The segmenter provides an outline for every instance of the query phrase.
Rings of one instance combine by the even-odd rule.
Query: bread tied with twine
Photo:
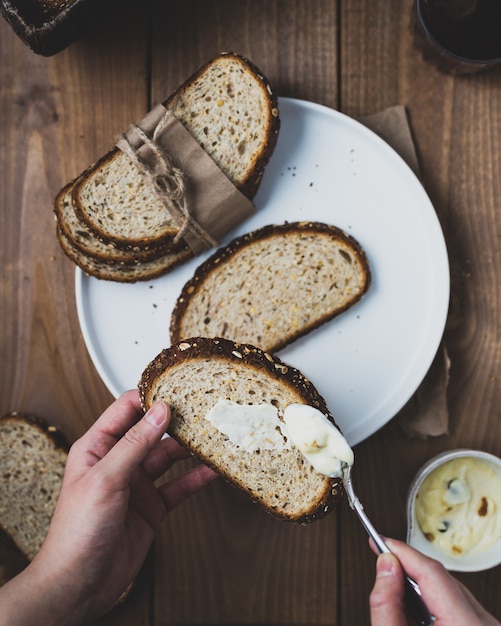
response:
[[[172,157],[162,145],[161,140],[163,135],[174,125],[180,125],[172,113],[161,104],[157,104],[145,118],[136,124],[131,124],[128,130],[120,136],[117,147],[128,155],[132,162],[150,178],[155,190],[179,227],[179,231],[174,238],[174,244],[184,238],[194,253],[217,246],[219,242],[196,221],[190,211],[185,176],[181,168],[174,165]],[[243,204],[247,207],[250,202],[244,198]],[[242,219],[248,215],[246,209]],[[151,128],[155,120],[159,121]],[[201,146],[200,151],[206,155]]]
[[[62,189],[55,199],[56,230],[63,252],[86,273],[101,279],[128,282],[152,279],[166,273],[196,255],[214,246],[256,210],[252,202],[277,141],[280,123],[277,99],[268,80],[248,59],[231,52],[216,56],[192,75],[161,104],[157,105],[138,122],[130,126],[114,147]]]
[[[140,122],[133,124],[121,136],[116,144],[150,181],[153,188],[179,229],[173,239],[174,245],[183,240],[195,255],[219,245],[219,239],[255,212],[254,205],[229,179],[177,118],[162,104],[157,104]]]

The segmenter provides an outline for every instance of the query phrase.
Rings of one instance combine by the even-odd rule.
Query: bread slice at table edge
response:
[[[51,512],[55,509],[59,495],[59,488],[62,484],[65,467],[70,445],[62,432],[42,419],[27,413],[13,411],[0,416],[0,438],[5,426],[13,423],[32,430],[32,434],[38,441],[44,439],[52,449],[53,456],[57,457],[57,470],[53,470],[57,477],[58,489],[57,493],[43,495],[51,495],[51,499],[48,504]],[[42,545],[49,527],[49,518],[45,515],[37,521],[39,533],[35,543],[28,545],[22,542],[19,536],[23,529],[26,533],[26,525],[31,523],[36,513],[27,501],[24,515],[19,517],[18,531],[6,528],[5,517],[0,515],[0,539],[4,541],[6,545],[11,546],[15,549],[27,564],[32,560]],[[14,472],[7,478],[9,471],[5,466],[7,460],[5,456],[0,459],[0,465],[4,488],[7,480],[18,480]],[[135,585],[135,580],[128,585],[115,604],[120,604],[125,601]],[[40,458],[41,469],[35,476],[35,480],[41,482],[47,473],[47,468],[42,467],[44,459]],[[8,503],[10,510],[15,505],[12,501]],[[16,467],[21,475],[24,467]]]
[[[162,400],[171,407],[172,417],[168,432],[193,455],[221,475],[225,480],[244,493],[268,512],[281,519],[303,524],[322,518],[338,503],[342,490],[342,479],[332,479],[317,473],[296,447],[292,447],[289,462],[294,468],[294,478],[302,482],[297,488],[307,490],[307,496],[298,503],[290,503],[288,492],[288,484],[278,471],[269,484],[270,489],[280,492],[278,496],[250,486],[257,468],[260,477],[269,479],[268,472],[274,472],[278,467],[285,471],[283,460],[286,454],[265,450],[257,458],[254,453],[242,451],[235,452],[231,447],[222,452],[206,434],[208,428],[218,445],[225,439],[204,417],[218,399],[230,399],[242,404],[262,404],[260,395],[273,394],[265,402],[273,402],[280,411],[292,403],[306,404],[317,408],[336,426],[334,419],[314,385],[298,370],[284,363],[277,357],[251,345],[234,342],[220,338],[197,337],[184,340],[162,351],[145,369],[138,386],[144,410],[148,410],[155,401]],[[177,376],[183,376],[183,368],[188,372],[193,368],[200,368],[200,375],[192,383],[194,389],[189,400],[185,397],[190,391],[184,388],[178,390]],[[241,381],[246,375],[250,378],[248,390],[237,393],[221,374],[220,368],[231,377],[231,373]],[[230,471],[227,466],[236,455],[237,460]],[[203,442],[196,442],[196,436],[203,432]],[[244,464],[249,470],[240,471],[239,463]],[[168,391],[158,392],[164,382]],[[211,391],[215,384],[218,390]],[[192,418],[187,415],[194,411]],[[215,378],[211,380],[211,370]]]
[[[0,437],[9,435],[5,431],[13,427],[20,428],[24,436],[30,435],[25,452],[26,456],[32,455],[32,462],[41,466],[41,471],[34,474],[36,484],[32,485],[32,469],[19,463],[19,459],[12,459],[7,455],[0,458],[0,464],[4,485],[3,489],[7,492],[7,481],[13,482],[16,492],[27,489],[40,490],[43,499],[49,498],[42,512],[38,502],[38,508],[32,508],[30,502],[19,502],[10,500],[7,504],[10,512],[0,515],[0,530],[3,539],[12,546],[28,561],[32,560],[44,541],[50,519],[56,503],[69,449],[69,444],[61,431],[35,416],[20,412],[10,412],[0,416]],[[47,457],[41,458],[39,451],[30,449],[39,441],[44,441],[44,449],[49,448],[51,460],[56,459],[57,467],[48,467],[43,471],[43,464],[48,462]],[[41,492],[50,487],[42,481],[49,473],[56,482],[57,492]],[[17,522],[12,522],[13,511],[19,503]],[[28,545],[25,535],[34,535],[34,529],[36,533]],[[9,449],[15,447],[12,441]]]
[[[187,336],[216,336],[251,343],[271,352],[276,352],[333,319],[359,302],[368,290],[372,279],[368,259],[360,243],[353,237],[334,225],[317,222],[286,222],[282,224],[269,224],[234,239],[227,245],[218,249],[200,265],[183,287],[171,314],[170,331],[170,343],[175,343]],[[252,295],[252,306],[262,308],[266,298],[276,297],[276,294],[266,292],[264,276],[254,274],[249,267],[241,268],[237,267],[241,251],[249,251],[254,246],[269,242],[274,248],[271,253],[282,254],[281,240],[285,237],[301,237],[310,235],[332,238],[333,245],[348,250],[356,267],[356,271],[360,272],[361,286],[358,291],[346,297],[344,303],[332,309],[312,308],[304,292],[296,293],[292,279],[295,259],[291,259],[290,273],[278,277],[287,288],[287,299],[297,307],[309,307],[310,320],[302,325],[291,327],[275,339],[265,336],[258,339],[255,335],[257,326],[253,323],[252,316],[259,317],[254,312],[239,310],[233,325],[246,323],[246,336],[230,336],[231,325],[230,312],[226,315],[222,309],[207,311],[196,297],[200,294],[222,294],[233,310],[237,310],[235,302],[244,297],[250,280],[256,284]],[[224,273],[241,283],[238,290],[223,292],[220,278]],[[205,315],[211,323],[215,320],[223,326],[216,332],[208,332],[201,318]],[[283,302],[281,308],[277,305],[275,313],[275,323],[272,327],[274,333],[278,318],[288,319],[286,307]],[[198,322],[189,323],[186,319],[190,307],[195,307],[190,313],[200,316]]]

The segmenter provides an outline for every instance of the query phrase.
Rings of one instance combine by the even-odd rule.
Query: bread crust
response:
[[[331,310],[326,310],[323,315],[310,323],[296,329],[283,336],[274,344],[264,346],[267,350],[274,352],[279,350],[324,324],[348,309],[360,300],[367,291],[371,283],[371,271],[365,252],[357,240],[336,226],[319,222],[305,221],[280,224],[270,224],[234,239],[228,245],[217,250],[197,268],[192,278],[184,285],[171,314],[170,331],[170,339],[173,344],[183,339],[182,324],[192,298],[212,276],[212,272],[221,268],[225,264],[231,264],[232,257],[244,248],[252,245],[256,242],[297,233],[316,233],[329,236],[348,245],[351,251],[355,254],[365,276],[365,280],[363,288],[341,307]],[[230,338],[238,340],[238,336]],[[256,297],[259,302],[259,297],[257,293]]]
[[[67,257],[78,266],[86,274],[101,280],[106,280],[123,283],[132,283],[152,280],[168,273],[192,257],[192,252],[187,248],[181,248],[176,252],[170,252],[158,258],[144,260],[140,259],[133,259],[129,261],[120,261],[104,260],[89,255],[81,250],[76,249],[71,241],[59,226],[56,231],[60,246]]]
[[[210,360],[211,362],[221,361],[247,372],[256,371],[288,389],[297,397],[297,401],[317,408],[338,428],[324,400],[311,381],[295,368],[288,365],[276,356],[249,344],[239,343],[221,338],[196,337],[179,342],[164,350],[150,363],[144,371],[138,386],[142,404],[145,411],[159,398],[155,397],[156,385],[165,377],[169,377],[169,371],[183,363]],[[174,396],[161,398],[172,407],[172,419],[168,432],[193,455],[217,472],[227,481],[269,512],[282,519],[303,524],[322,518],[338,503],[342,490],[342,479],[321,476],[323,488],[314,501],[306,504],[300,512],[290,513],[275,510],[264,497],[258,496],[249,489],[243,477],[224,471],[214,458],[204,455],[193,442],[193,439],[180,437],[176,431],[176,400]],[[252,396],[240,398],[242,404],[251,403]],[[224,383],[221,383],[220,394],[224,397]],[[198,383],[203,387],[208,382],[205,378]],[[279,491],[283,486],[277,483],[276,487]]]
[[[57,427],[50,425],[43,419],[29,413],[14,411],[10,411],[10,412],[0,415],[0,425],[9,421],[16,423],[27,423],[39,430],[41,435],[50,439],[56,448],[68,453],[70,448],[68,441],[62,432]]]

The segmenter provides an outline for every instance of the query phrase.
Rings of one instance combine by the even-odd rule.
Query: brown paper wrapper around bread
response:
[[[186,129],[162,104],[158,104],[138,123],[130,126],[117,143],[117,147],[123,151],[151,178],[157,192],[180,229],[178,237],[182,237],[195,255],[217,244],[222,237],[255,212],[254,204],[238,190]]]
[[[429,370],[418,389],[398,414],[395,419],[395,423],[399,425],[407,436],[421,438],[434,437],[448,434],[449,426],[449,415],[447,403],[447,390],[449,378],[450,361],[445,346],[441,345]],[[397,105],[358,120],[381,137],[400,155],[420,179],[420,169],[410,126],[404,106]]]

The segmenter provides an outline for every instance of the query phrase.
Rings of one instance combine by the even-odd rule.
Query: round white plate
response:
[[[292,99],[281,99],[279,103],[282,123],[278,143],[255,200],[257,213],[226,237],[222,244],[236,236],[267,224],[301,220],[321,221],[341,227],[357,239],[366,251],[372,271],[372,284],[368,293],[358,305],[278,353],[282,360],[299,369],[312,381],[323,396],[350,444],[355,445],[376,431],[396,414],[416,390],[430,366],[442,337],[449,304],[449,266],[443,234],[433,206],[416,176],[395,151],[366,127],[341,113],[320,105]],[[76,295],[79,320],[86,345],[93,362],[108,389],[116,398],[127,389],[136,387],[143,369],[169,343],[170,315],[181,288],[211,250],[161,278],[146,283],[122,284],[94,279],[76,270]]]

